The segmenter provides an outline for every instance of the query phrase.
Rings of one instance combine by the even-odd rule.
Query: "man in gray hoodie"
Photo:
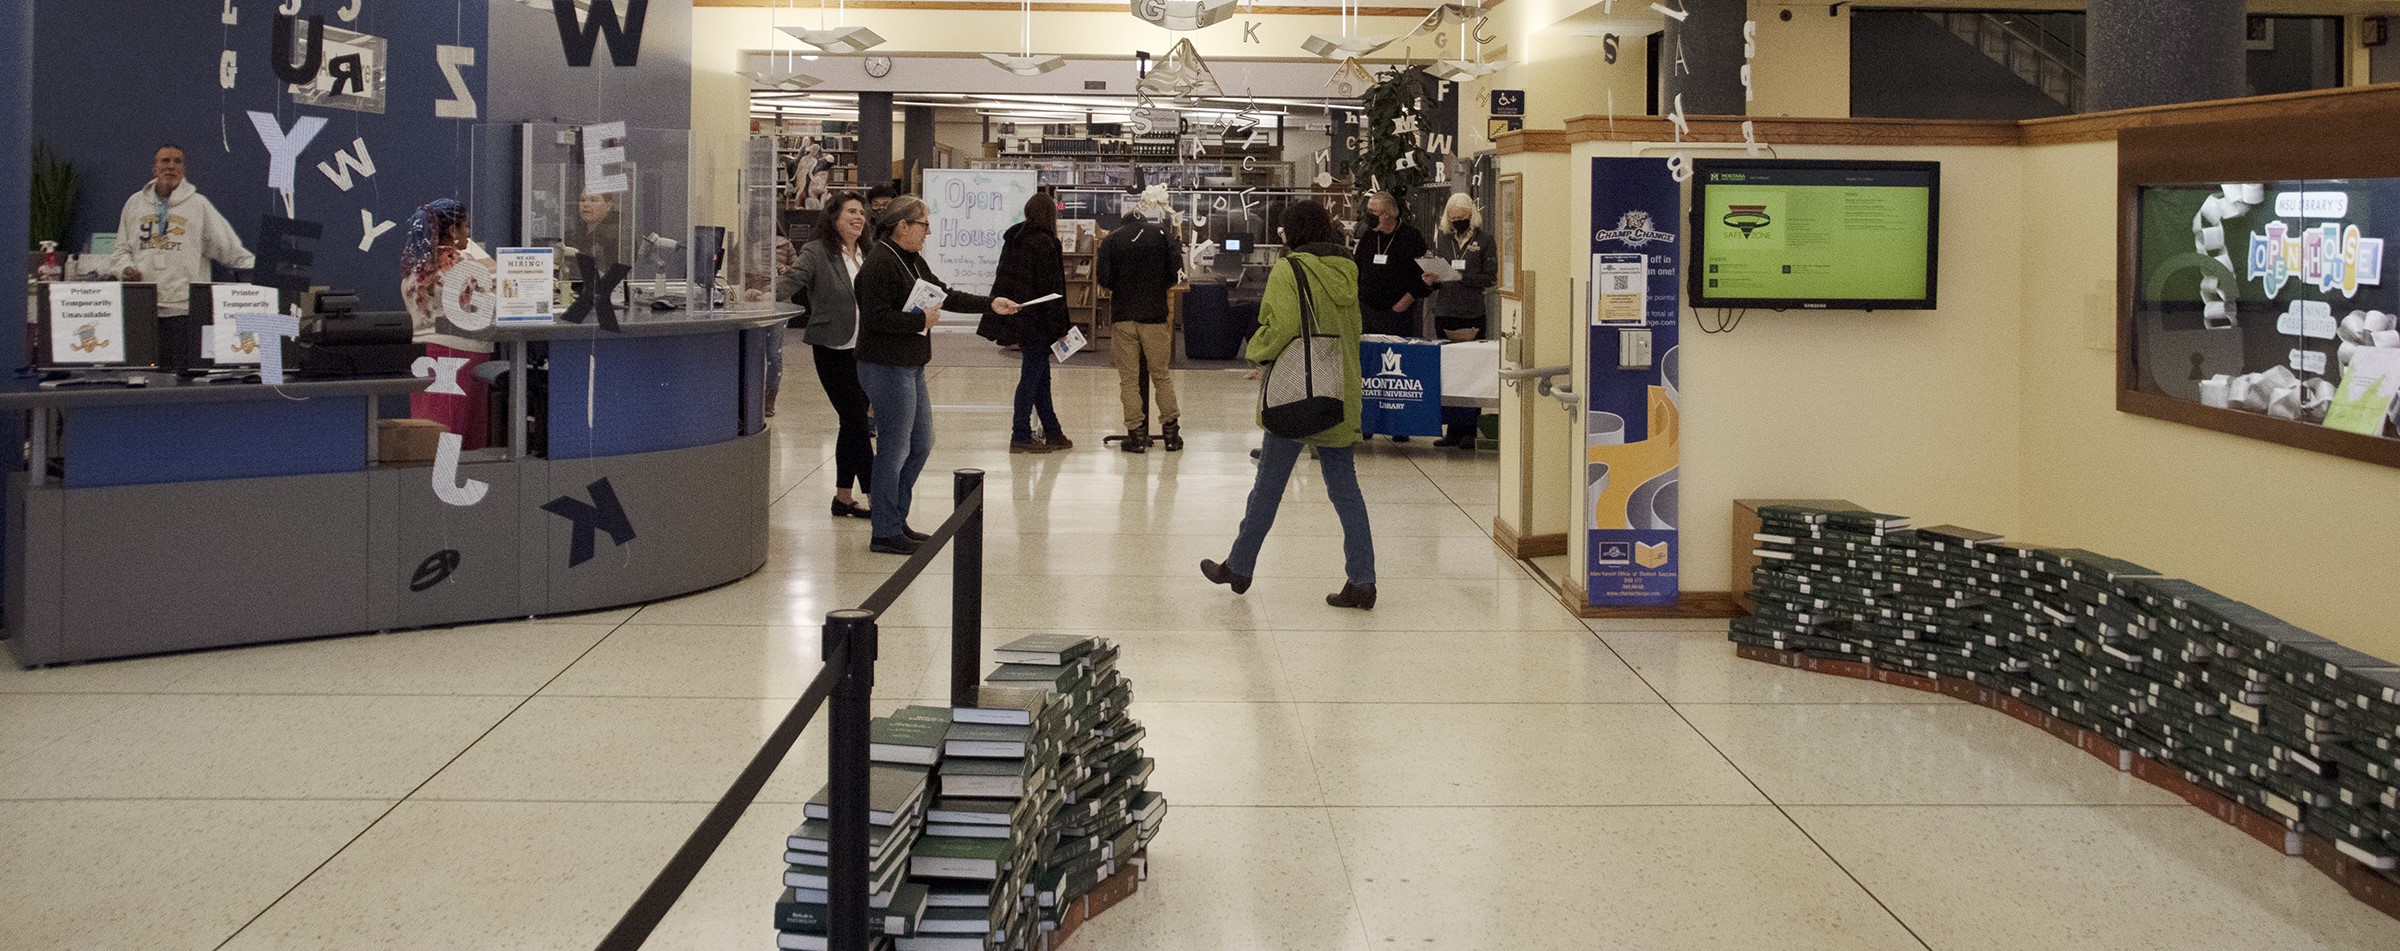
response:
[[[184,151],[172,144],[160,147],[154,155],[154,179],[127,200],[120,215],[117,240],[109,265],[125,281],[154,281],[158,290],[157,312],[161,317],[189,314],[189,284],[211,279],[210,260],[241,272],[253,267],[254,259],[228,221],[186,180]]]

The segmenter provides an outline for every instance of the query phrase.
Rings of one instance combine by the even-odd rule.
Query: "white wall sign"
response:
[[[1023,219],[1022,206],[1038,190],[1038,172],[1031,170],[984,170],[928,169],[924,171],[924,196],[930,207],[931,230],[922,252],[934,271],[954,289],[975,294],[987,294],[997,271],[1003,232]]]
[[[273,316],[277,311],[280,296],[275,288],[248,284],[216,284],[211,287],[211,308],[213,323],[202,328],[204,351],[212,363],[219,365],[255,365],[261,362],[261,344],[256,334],[237,330],[237,319],[243,315]]]
[[[47,285],[50,295],[50,360],[61,364],[120,364],[127,359],[123,310],[122,283],[111,282],[53,283]]]

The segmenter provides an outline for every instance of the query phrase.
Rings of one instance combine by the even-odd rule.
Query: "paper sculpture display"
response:
[[[1183,99],[1223,96],[1222,88],[1189,39],[1180,39],[1136,86],[1137,92],[1143,95]]]

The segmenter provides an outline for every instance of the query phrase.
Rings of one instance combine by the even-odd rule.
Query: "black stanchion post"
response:
[[[875,613],[854,609],[829,612],[823,634],[824,654],[831,657],[837,645],[847,645],[845,671],[833,688],[830,700],[828,928],[829,946],[834,951],[867,951],[870,939],[868,927],[869,747],[870,701],[878,639]]]
[[[951,697],[954,706],[979,706],[978,684],[981,678],[981,623],[983,593],[984,503],[979,497],[952,542],[953,562],[953,625]],[[976,469],[962,469],[954,471],[954,493],[957,504],[964,505],[984,486],[984,471]]]

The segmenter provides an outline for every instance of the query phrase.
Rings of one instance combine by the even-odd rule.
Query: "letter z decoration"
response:
[[[561,496],[542,505],[541,509],[571,521],[574,531],[567,566],[573,568],[593,559],[596,551],[597,533],[606,531],[614,545],[622,546],[637,537],[633,526],[608,479],[603,478],[587,485],[593,502],[587,503],[571,496]]]

